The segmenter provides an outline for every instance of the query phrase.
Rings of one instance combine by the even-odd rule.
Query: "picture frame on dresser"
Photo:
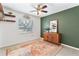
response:
[[[50,22],[50,32],[58,32],[58,19],[56,19],[51,21]]]

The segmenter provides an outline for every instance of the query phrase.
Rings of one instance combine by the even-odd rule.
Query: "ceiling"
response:
[[[64,10],[74,7],[79,5],[79,4],[73,3],[42,3],[48,6],[45,10],[49,11],[47,12],[49,13],[42,13],[39,15],[38,15],[34,12],[30,12],[35,9],[32,7],[32,5],[35,6],[39,3],[2,3],[2,5],[11,9],[22,12],[30,14],[37,16],[43,17],[48,15],[56,13],[61,11]]]

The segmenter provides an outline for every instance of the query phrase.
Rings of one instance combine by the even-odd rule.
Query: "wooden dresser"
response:
[[[57,33],[50,32],[46,32],[45,34],[44,32],[44,40],[47,41],[57,44],[60,44],[61,38],[61,34]]]

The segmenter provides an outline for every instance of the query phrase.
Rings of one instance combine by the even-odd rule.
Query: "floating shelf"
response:
[[[3,15],[11,17],[17,17],[15,15],[5,14]]]
[[[0,21],[9,22],[17,22],[14,20],[0,20]]]

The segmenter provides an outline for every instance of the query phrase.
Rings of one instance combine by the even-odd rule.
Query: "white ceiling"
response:
[[[68,9],[79,5],[75,3],[43,3],[48,6],[45,10],[49,11],[47,12],[49,13],[41,13],[41,15],[37,15],[36,13],[30,11],[34,10],[34,7],[33,9],[32,5],[36,6],[38,4],[36,3],[2,3],[2,5],[11,9],[19,11],[30,14],[42,17],[55,13],[59,12],[60,11]]]

